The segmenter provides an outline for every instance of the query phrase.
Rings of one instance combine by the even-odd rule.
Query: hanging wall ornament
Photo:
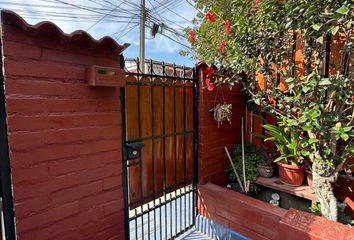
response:
[[[232,104],[226,103],[222,87],[219,85],[217,88],[217,90],[215,92],[214,107],[208,111],[212,112],[215,120],[217,123],[219,129],[220,125],[225,121],[228,121],[231,125],[232,113]]]

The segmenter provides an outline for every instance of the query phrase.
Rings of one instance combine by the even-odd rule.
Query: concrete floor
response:
[[[171,201],[169,197],[176,197],[174,196],[169,196],[154,202],[151,202],[130,212],[131,217],[139,214],[153,208],[153,206],[167,201],[166,205],[164,205],[149,212],[130,221],[130,240],[167,240],[172,238],[180,232],[193,225],[193,198],[192,193],[180,197]],[[190,240],[194,238],[186,238]],[[199,239],[198,237],[193,239]]]
[[[213,238],[211,238],[208,236],[204,234],[198,230],[194,228],[190,230],[185,234],[175,239],[178,240],[213,240]]]
[[[171,193],[156,200],[148,203],[129,212],[131,220],[130,223],[130,240],[166,240],[170,239],[183,240],[210,240],[214,239],[219,240],[249,240],[249,239],[209,219],[199,216],[193,216],[193,193],[183,195],[185,190],[181,190],[176,193]],[[179,237],[175,238],[176,234],[183,232]],[[155,206],[160,205],[154,210],[150,210],[155,208]],[[176,196],[180,196],[176,200]],[[139,216],[135,218],[134,216]]]

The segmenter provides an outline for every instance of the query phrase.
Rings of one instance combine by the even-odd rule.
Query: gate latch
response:
[[[141,150],[144,145],[142,142],[131,142],[126,144],[127,152],[127,160],[130,160],[140,158],[141,154]]]

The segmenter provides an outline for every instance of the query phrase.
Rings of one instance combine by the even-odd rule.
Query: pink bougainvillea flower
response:
[[[220,44],[219,48],[220,52],[224,52],[225,50],[225,43],[223,39],[222,42]]]
[[[226,20],[225,22],[226,32],[226,33],[228,37],[231,33],[231,30],[229,20]]]
[[[261,0],[256,0],[255,5],[255,7],[259,7],[258,6],[261,2]]]
[[[206,67],[205,72],[206,72],[206,76],[209,78],[212,78],[214,74],[214,69],[211,67]]]
[[[193,45],[195,42],[195,35],[194,31],[190,31],[189,34],[190,41]]]
[[[211,84],[210,83],[207,87],[208,91],[213,91],[214,90],[214,86]]]
[[[215,21],[215,15],[213,13],[209,12],[207,12],[205,16],[211,23],[214,23]]]
[[[206,78],[205,82],[208,87],[211,83],[209,78]]]

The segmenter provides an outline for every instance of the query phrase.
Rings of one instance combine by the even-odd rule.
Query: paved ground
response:
[[[177,240],[213,240],[213,238],[210,238],[210,237],[195,229],[191,229],[191,230],[187,232],[187,233],[176,239]]]
[[[131,216],[139,216],[135,220],[130,221],[130,240],[165,240],[170,239],[182,230],[189,226],[193,224],[192,210],[193,202],[192,194],[189,195],[181,197],[169,202],[153,211],[146,213],[140,217],[139,214],[143,208],[143,212],[144,211],[150,208],[151,209],[154,203],[145,204],[142,208],[137,208],[135,214],[135,210],[130,212]],[[159,204],[160,202],[156,200],[155,204]],[[195,240],[201,238],[194,238]],[[194,239],[192,238],[185,238],[188,239]]]
[[[131,219],[130,226],[130,240],[166,240],[170,239],[183,240],[211,240],[215,239],[222,240],[249,240],[249,239],[207,218],[201,216],[193,217],[193,195],[183,190],[179,189],[177,193],[171,193],[156,200],[146,204],[133,210],[129,214]],[[173,237],[182,231],[187,230],[177,238]],[[156,206],[160,206],[153,210]],[[182,194],[187,193],[186,196]]]

